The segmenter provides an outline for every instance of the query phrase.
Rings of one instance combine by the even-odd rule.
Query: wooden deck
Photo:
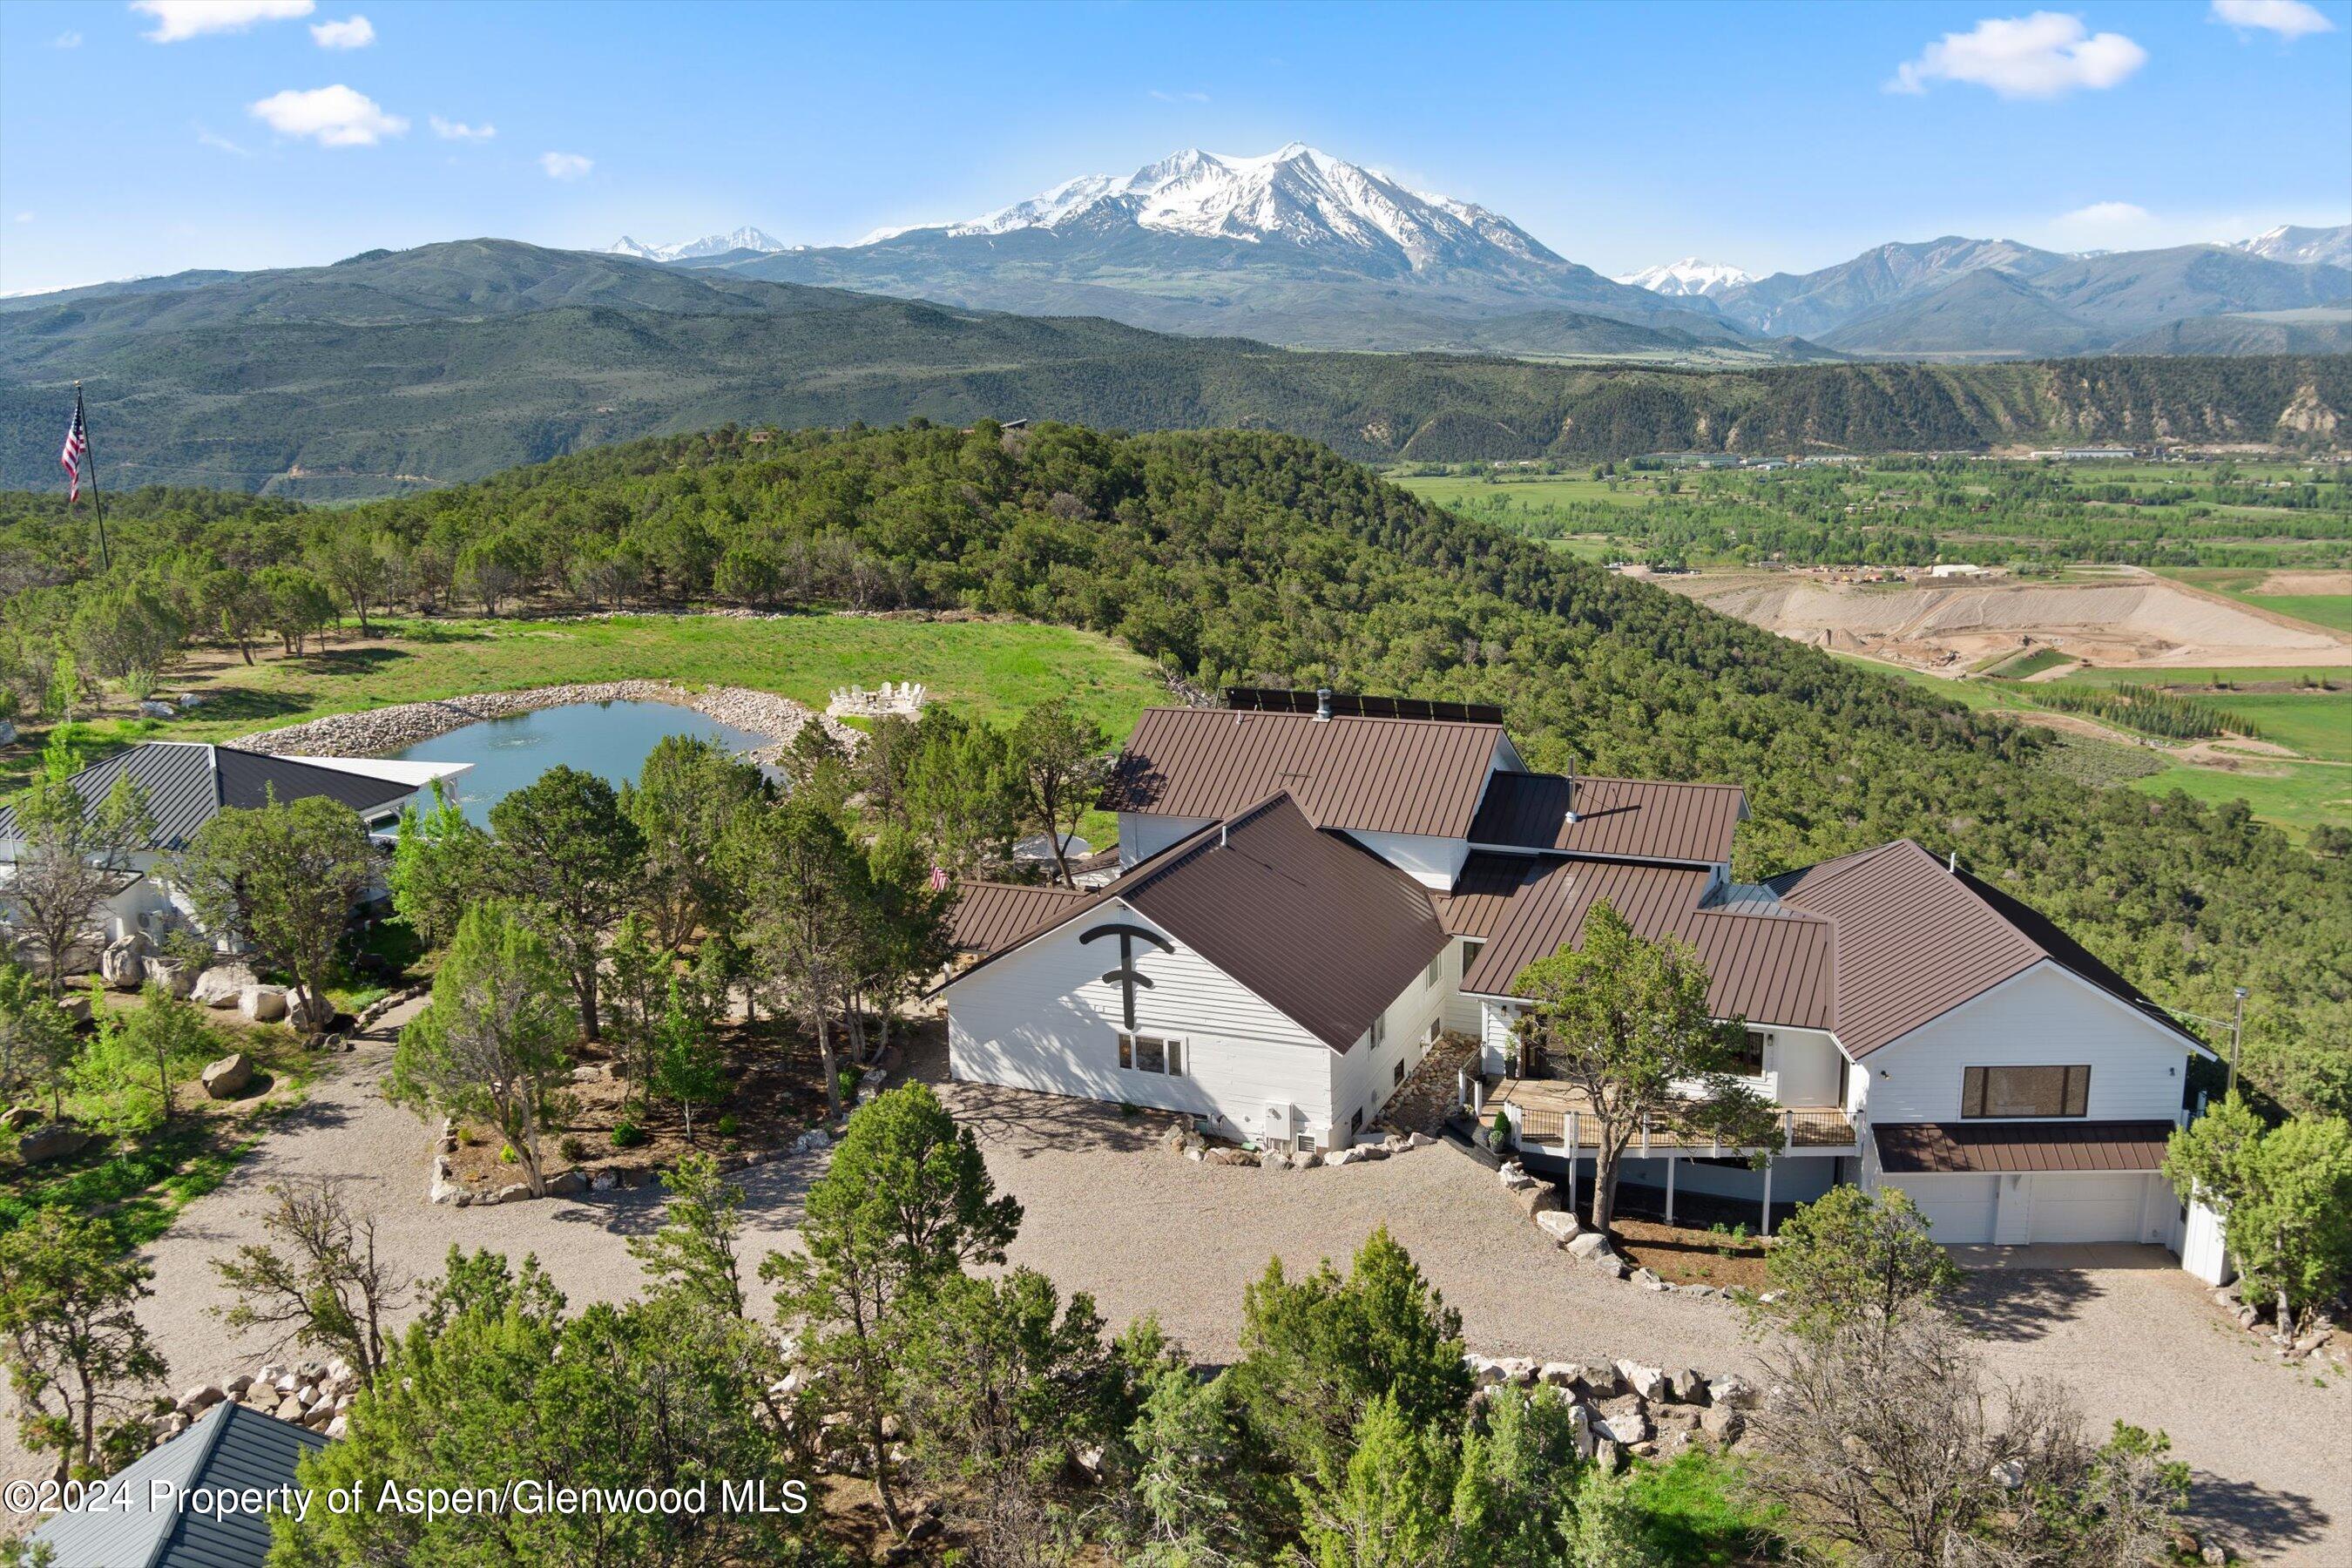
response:
[[[1599,1141],[1589,1098],[1573,1086],[1559,1080],[1507,1078],[1486,1094],[1486,1115],[1490,1118],[1496,1103],[1507,1104],[1517,1109],[1522,1142],[1557,1147],[1567,1142],[1571,1113],[1576,1117],[1577,1147],[1597,1149]],[[1853,1119],[1832,1106],[1791,1106],[1782,1108],[1783,1152],[1811,1150],[1843,1152],[1859,1147]],[[1736,1157],[1752,1151],[1716,1142],[1712,1138],[1658,1123],[1637,1134],[1626,1152],[1630,1157],[1674,1154],[1696,1157]]]

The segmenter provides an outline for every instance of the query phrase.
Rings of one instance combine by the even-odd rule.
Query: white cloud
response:
[[[202,146],[240,157],[250,157],[252,153],[242,145],[212,131],[198,122],[194,127],[197,142]]]
[[[496,135],[495,126],[487,122],[477,125],[449,120],[438,115],[431,115],[427,121],[434,133],[444,140],[467,142],[489,140]]]
[[[2106,201],[2089,205],[2064,215],[2057,221],[2063,224],[2083,227],[2105,228],[2136,226],[2148,223],[2151,216],[2146,209],[2131,203],[2119,201]]]
[[[1192,90],[1172,91],[1154,89],[1149,90],[1149,96],[1157,100],[1169,103],[1205,103],[1211,100],[1209,95],[1205,91]]]
[[[245,31],[259,22],[292,19],[310,15],[316,9],[316,0],[131,0],[131,9],[155,18],[157,26],[143,37],[158,44],[183,41],[208,33]]]
[[[585,176],[593,167],[593,159],[581,154],[559,152],[547,152],[541,154],[539,161],[543,171],[551,178],[562,180],[574,179]]]
[[[329,21],[312,25],[310,29],[315,42],[321,48],[339,50],[357,49],[371,46],[375,40],[376,35],[372,24],[362,14],[340,21]]]
[[[2264,29],[2290,40],[2305,36],[2333,31],[2335,25],[2330,18],[2303,0],[2212,0],[2209,19],[2242,29]]]
[[[60,49],[68,49],[78,48],[83,43],[83,35],[77,31],[68,30],[58,35],[52,41],[52,47]]]
[[[2124,81],[2147,61],[2147,50],[2127,37],[2111,31],[2091,35],[2079,16],[2037,11],[2025,17],[1983,19],[1969,33],[1951,33],[1927,46],[1917,59],[1903,63],[1886,87],[1889,91],[1921,93],[1932,80],[1951,80],[1986,87],[2005,98],[2055,98],[2080,88],[2106,89]]]
[[[326,147],[366,146],[406,132],[409,122],[404,118],[385,112],[374,100],[343,84],[306,90],[288,89],[248,105],[248,111],[281,135],[311,138]]]

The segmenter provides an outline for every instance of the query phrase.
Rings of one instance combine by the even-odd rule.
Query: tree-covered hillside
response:
[[[1756,816],[1740,835],[1738,874],[1751,878],[1906,834],[2046,910],[2166,1003],[2218,1016],[2234,984],[2252,986],[2250,1047],[2272,1083],[2352,1037],[2352,861],[2309,856],[2236,807],[2090,789],[2042,765],[2047,739],[1430,506],[1309,441],[1257,432],[1120,437],[1050,425],[1013,433],[981,426],[778,435],[759,445],[735,430],[621,445],[442,491],[341,510],[245,518],[233,502],[159,496],[118,514],[117,563],[141,563],[166,595],[172,572],[313,559],[383,595],[544,594],[587,605],[726,599],[758,606],[954,607],[1112,632],[1193,680],[1291,682],[1499,703],[1537,766],[1744,783]],[[0,544],[36,576],[79,570],[57,502],[16,496],[0,508]],[[10,607],[21,647],[33,646],[88,586],[33,591]]]
[[[731,423],[791,426],[1032,417],[1134,429],[1224,427],[1286,430],[1360,459],[1622,458],[1668,448],[1756,451],[1967,449],[2041,439],[2321,440],[2352,412],[2352,358],[2142,359],[1943,367],[1836,364],[1723,372],[1542,364],[1479,357],[1296,353],[1243,341],[1168,337],[1095,319],[1010,316],[483,240],[357,257],[336,266],[74,294],[0,312],[0,484],[48,485],[77,379],[85,382],[102,483],[198,485],[331,500],[387,495],[462,481],[613,441]]]

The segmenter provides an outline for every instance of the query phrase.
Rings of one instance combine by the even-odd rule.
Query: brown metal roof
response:
[[[1049,922],[1069,907],[1085,900],[1086,893],[1056,887],[959,879],[957,900],[950,915],[950,937],[957,951],[984,955],[998,951]]]
[[[2037,1172],[2153,1172],[2161,1168],[2173,1123],[2160,1121],[2135,1121],[1921,1122],[1871,1124],[1882,1169],[1888,1173],[1991,1173]]]
[[[1122,752],[1103,804],[1107,808],[1206,819],[1225,817],[1277,791],[1288,793],[1316,827],[1452,837],[1466,837],[1497,749],[1508,743],[1500,725],[1461,721],[1339,716],[1320,722],[1310,715],[1204,709],[1147,709]]]
[[[1522,889],[1538,881],[1554,863],[1536,857],[1474,852],[1468,856],[1451,892],[1433,895],[1440,920],[1450,934],[1483,939],[1493,936],[1512,900]]]
[[[1116,901],[1125,901],[1333,1049],[1347,1051],[1449,940],[1434,913],[1428,890],[1381,859],[1334,835],[1319,832],[1287,794],[1276,794],[1164,849],[1109,885],[1046,910],[1043,921],[958,977],[959,983],[1006,952]]]
[[[1624,862],[1559,861],[1515,897],[1461,984],[1465,992],[1507,996],[1521,969],[1568,943],[1580,945],[1583,922],[1592,904],[1604,899],[1647,941],[1675,936],[1695,948],[1710,978],[1709,1006],[1716,1016],[1795,1027],[1830,1029],[1835,1016],[1831,958],[1832,926],[1819,919],[1705,906],[1711,874],[1701,869]]]
[[[1826,917],[1835,927],[1836,1034],[1850,1056],[1858,1059],[2042,962],[2056,962],[2200,1048],[2204,1047],[2135,988],[2058,931],[2045,918],[1967,876],[1958,876],[1913,840],[1903,839],[1770,879],[1768,885],[1788,906]]]
[[[1706,864],[1728,863],[1736,827],[1748,816],[1744,791],[1737,785],[1524,773],[1496,774],[1467,836],[1477,844],[1611,858]],[[1565,820],[1571,803],[1579,818],[1573,824]]]

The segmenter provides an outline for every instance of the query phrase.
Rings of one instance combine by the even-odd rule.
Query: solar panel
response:
[[[1505,720],[1499,706],[1414,698],[1333,692],[1328,695],[1329,711],[1336,716],[1446,721],[1501,725]],[[1314,714],[1318,711],[1322,700],[1317,690],[1235,686],[1224,689],[1225,705],[1234,710]]]

